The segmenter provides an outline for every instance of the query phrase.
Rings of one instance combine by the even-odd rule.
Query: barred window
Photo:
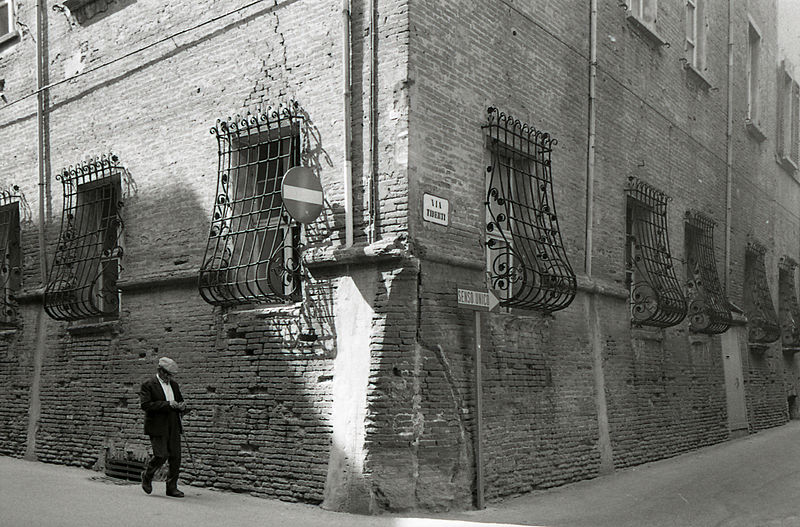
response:
[[[557,143],[549,135],[520,122],[494,108],[488,108],[488,124],[484,125],[491,162],[486,171],[486,246],[489,286],[500,300],[500,306],[532,309],[550,312],[565,308],[573,301],[576,290],[576,278],[567,258],[559,229],[552,188],[551,161],[552,147]]]
[[[800,305],[798,301],[795,283],[795,271],[798,262],[787,256],[783,256],[779,264],[779,312],[781,329],[782,345],[784,350],[795,352],[800,351]]]
[[[661,191],[634,177],[629,177],[626,189],[627,198],[626,223],[626,280],[630,295],[632,322],[636,325],[663,327],[675,326],[686,317],[687,307],[685,298],[675,273],[669,245],[666,210],[669,197]]]
[[[686,18],[685,39],[686,55],[687,65],[693,68],[698,72],[703,73],[706,68],[706,35],[707,25],[705,13],[705,0],[686,0]]]
[[[0,252],[3,258],[2,265],[0,265],[0,327],[15,327],[18,323],[18,310],[15,297],[21,286],[20,216],[20,207],[24,202],[24,196],[15,185],[12,189],[0,192]]]
[[[690,323],[690,330],[701,333],[716,334],[725,332],[732,321],[730,306],[719,279],[714,251],[713,232],[715,222],[700,212],[686,211],[685,235],[687,266],[687,297],[689,301],[688,312]]]
[[[59,240],[44,295],[45,310],[53,319],[71,321],[96,318],[115,318],[119,315],[120,295],[117,285],[122,254],[121,238],[123,225],[120,213],[122,202],[121,181],[125,169],[118,164],[118,157],[112,154],[64,170],[56,178],[62,180],[64,195],[64,206]]]
[[[768,284],[764,259],[766,248],[757,242],[749,242],[746,247],[745,264],[744,297],[744,305],[745,313],[748,319],[749,339],[751,343],[760,343],[764,344],[773,342],[780,338],[780,328]]]
[[[219,175],[211,227],[199,280],[200,295],[212,305],[230,305],[260,303],[280,303],[298,301],[301,295],[300,225],[288,217],[281,196],[281,184],[287,169],[300,165],[300,121],[297,104],[272,111],[219,122],[211,131],[217,138],[219,149]]]

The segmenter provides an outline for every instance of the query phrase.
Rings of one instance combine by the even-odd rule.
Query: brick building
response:
[[[800,320],[795,281],[800,250],[797,60],[779,42],[776,1],[638,0],[627,6],[615,1],[236,1],[70,0],[32,5],[0,1],[0,147],[2,154],[0,227],[6,258],[0,338],[0,454],[101,469],[141,460],[147,454],[136,390],[162,354],[181,364],[182,391],[196,410],[186,421],[186,482],[354,511],[466,508],[474,503],[585,479],[783,424],[796,414]],[[321,182],[324,200],[320,218],[303,227],[284,212],[292,197],[279,191],[284,173],[298,167]],[[458,290],[488,290],[501,307],[476,316]]]

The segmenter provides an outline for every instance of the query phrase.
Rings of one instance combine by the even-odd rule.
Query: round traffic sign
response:
[[[289,215],[300,223],[305,224],[313,222],[321,213],[323,206],[323,190],[319,179],[313,172],[311,168],[303,166],[296,166],[288,170],[284,176],[281,189],[284,205]]]

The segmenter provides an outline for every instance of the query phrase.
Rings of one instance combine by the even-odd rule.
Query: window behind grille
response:
[[[489,123],[483,126],[491,159],[486,171],[486,246],[488,285],[500,300],[501,306],[553,312],[567,307],[574,299],[576,288],[576,278],[567,258],[559,229],[552,188],[551,153],[555,141],[550,135],[537,130],[493,108],[488,108]]]
[[[626,187],[626,281],[630,294],[632,324],[660,327],[668,327],[678,324],[684,319],[687,309],[686,301],[676,276],[670,249],[667,228],[667,204],[670,199],[665,193],[634,177],[629,177]]]
[[[301,288],[299,243],[300,239],[300,225],[290,221],[281,199],[281,184],[287,169],[300,164],[300,138],[297,118],[291,111],[228,123],[219,123],[215,130],[220,148],[220,168],[217,197],[203,266],[200,272],[200,293],[207,302],[217,305],[260,303],[279,303],[299,300]]]
[[[117,286],[122,250],[120,243],[122,223],[119,213],[121,198],[120,168],[115,163],[117,158],[113,157],[82,165],[73,170],[65,170],[60,177],[64,185],[64,209],[61,232],[53,264],[45,291],[45,309],[52,318],[59,320],[80,320],[98,317],[115,318],[119,314],[120,298]]]
[[[0,266],[0,325],[8,326],[17,324],[17,309],[14,297],[20,286],[21,270],[19,204],[15,202],[0,206],[0,254],[2,254],[3,260]]]

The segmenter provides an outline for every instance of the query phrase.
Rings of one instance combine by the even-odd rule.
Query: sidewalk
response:
[[[172,499],[163,495],[163,482],[155,482],[153,495],[145,495],[138,484],[122,483],[90,470],[0,457],[0,527],[46,527],[147,526],[161,524],[171,527],[241,526],[320,527],[464,527],[528,525],[546,527],[657,527],[661,526],[800,527],[800,422],[794,421],[784,426],[666,460],[618,472],[612,475],[492,504],[485,510],[431,515],[424,514],[361,516],[325,511],[316,506],[283,502],[183,485],[186,499]]]

